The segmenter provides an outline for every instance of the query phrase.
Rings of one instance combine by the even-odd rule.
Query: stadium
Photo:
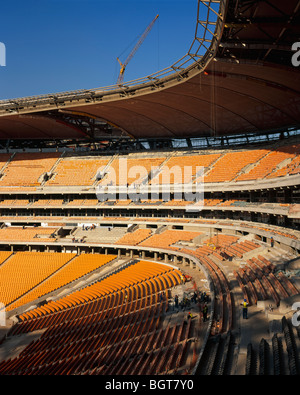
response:
[[[300,369],[300,168],[300,69],[293,64],[293,44],[300,41],[300,2],[296,0],[283,1],[229,0],[198,0],[194,37],[188,53],[171,66],[148,76],[102,88],[62,92],[0,101],[0,375],[190,375],[195,377],[209,375],[300,375]]]

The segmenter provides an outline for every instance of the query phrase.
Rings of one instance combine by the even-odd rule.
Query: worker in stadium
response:
[[[192,313],[190,311],[188,314],[188,318],[187,316],[188,319],[192,319],[193,317]]]
[[[246,299],[245,298],[242,304],[243,308],[243,319],[247,319],[248,317],[248,303]]]
[[[271,244],[272,249],[274,246],[274,240],[272,236],[270,240]]]
[[[194,293],[191,299],[191,300],[193,303],[197,303],[198,296],[196,291],[194,291]]]
[[[175,308],[179,308],[179,302],[178,295],[175,295],[174,301],[175,303]]]
[[[163,302],[165,299],[165,292],[161,292],[159,296],[160,300],[160,302]]]

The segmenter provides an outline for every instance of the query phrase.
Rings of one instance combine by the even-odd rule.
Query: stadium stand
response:
[[[19,298],[18,304],[26,304],[54,291],[66,285],[71,283],[108,263],[115,259],[114,255],[103,255],[82,254],[82,255],[74,257],[67,262],[50,276],[37,285],[24,296]],[[13,304],[10,308],[13,309],[17,305]],[[59,254],[55,254],[55,257],[59,258]],[[42,255],[46,255],[46,253],[41,253]]]
[[[62,245],[74,245],[75,253],[52,252],[50,257],[62,255],[65,259],[56,262],[54,268],[50,264],[47,272],[39,274],[37,255],[50,253],[37,252],[3,252],[1,270],[17,264],[20,254],[26,254],[26,259],[32,261],[39,277],[15,288],[14,293],[5,297],[7,311],[18,315],[18,321],[8,333],[8,338],[19,335],[39,331],[44,334],[38,340],[33,342],[16,358],[1,362],[0,369],[2,374],[80,374],[104,374],[111,370],[117,374],[130,373],[147,374],[192,372],[195,367],[200,374],[211,374],[220,362],[213,355],[211,339],[216,338],[219,348],[226,342],[228,350],[227,359],[231,353],[230,346],[238,319],[236,285],[240,290],[240,299],[247,298],[251,310],[262,303],[273,308],[267,313],[271,316],[289,299],[299,295],[297,285],[278,268],[267,241],[272,234],[277,240],[297,240],[296,232],[264,224],[239,221],[248,235],[252,234],[254,238],[235,233],[236,221],[191,218],[127,217],[110,216],[102,218],[102,227],[94,227],[89,216],[68,231],[62,223],[57,227],[6,226],[0,229],[1,240],[15,244],[25,242]],[[141,254],[146,257],[153,248],[153,258],[174,264],[181,262],[183,273],[189,273],[188,277],[198,277],[186,265],[193,258],[212,283],[214,292],[208,292],[214,303],[210,306],[209,337],[207,343],[202,343],[203,357],[196,364],[201,346],[193,343],[192,339],[205,329],[202,322],[201,304],[191,307],[198,318],[188,321],[189,329],[173,318],[171,301],[175,294],[174,286],[183,286],[182,273],[168,267],[168,273],[158,277],[153,267],[153,262],[139,261]],[[75,197],[67,194],[61,199],[55,198],[21,199],[19,209],[30,208],[36,210],[52,207],[66,210],[69,204],[75,209],[83,207],[94,207],[98,200]],[[111,263],[123,257],[131,262],[134,255],[141,266],[136,272],[126,275],[126,271],[138,264],[133,264],[90,285],[88,279],[82,290],[76,291],[76,286]],[[245,200],[210,198],[204,204],[210,209],[220,206],[222,210],[239,207]],[[102,244],[116,245],[115,254],[101,255],[89,253],[96,245]],[[16,195],[13,199],[3,199],[1,206],[17,209],[19,200]],[[112,206],[104,202],[95,206],[117,210],[122,207],[122,201],[112,201]],[[237,283],[234,288],[223,265],[232,265],[232,271]],[[48,295],[59,295],[67,287],[75,290],[68,295],[59,298]],[[97,327],[107,321],[113,325],[109,332]],[[117,222],[131,221],[133,231],[128,226],[119,227]],[[144,209],[149,206],[149,201],[142,199],[138,206]],[[160,304],[160,293],[168,291],[164,304]],[[126,199],[123,207],[133,207],[136,203]],[[138,248],[132,253],[122,252],[122,248]],[[281,249],[275,246],[272,252],[279,258]],[[39,308],[28,307],[37,301],[43,301]],[[55,338],[58,342],[58,335],[62,340],[53,348],[51,341]],[[272,340],[275,348],[280,333],[275,334]],[[137,355],[133,360],[129,351],[133,347]],[[207,369],[206,357],[211,360],[211,370]],[[163,322],[167,316],[171,320],[167,327]],[[220,232],[219,226],[227,228],[227,233]],[[29,358],[32,362],[25,368],[24,362]],[[244,363],[247,367],[254,350]],[[179,229],[173,229],[173,224],[182,224]],[[269,236],[255,239],[259,233]],[[185,306],[180,315],[187,315]],[[77,329],[71,329],[73,319]],[[25,280],[26,265],[22,266]],[[88,253],[78,254],[86,248]],[[113,354],[107,354],[110,349],[115,350]],[[2,289],[3,296],[9,291]],[[81,347],[77,350],[79,338]],[[138,337],[141,342],[133,342]],[[56,216],[51,220],[60,220]]]
[[[87,138],[66,138],[32,141],[28,134],[21,140],[0,140],[0,301],[5,307],[5,325],[0,327],[0,375],[300,375],[300,345],[299,326],[295,325],[295,306],[300,296],[300,181],[298,93],[295,88],[299,77],[290,65],[290,40],[299,37],[293,30],[299,7],[295,2],[254,2],[250,5],[226,0],[218,2],[198,2],[204,7],[226,6],[219,15],[214,9],[213,26],[217,29],[211,40],[218,40],[217,47],[210,54],[217,62],[197,63],[197,70],[173,67],[178,73],[170,88],[168,79],[149,78],[134,89],[124,84],[108,92],[88,91],[66,94],[57,101],[47,96],[19,101],[0,102],[0,129],[2,134],[17,115],[20,129],[24,118],[35,131],[54,119],[58,127],[83,128],[88,124]],[[271,25],[276,25],[282,33],[277,40],[264,22],[273,18]],[[117,122],[104,123],[111,115],[120,121],[120,135],[113,135]],[[234,42],[236,22],[239,26],[239,40]],[[196,191],[203,185],[204,193],[198,201]],[[244,299],[247,304],[247,320],[242,312]],[[271,38],[270,50],[266,52],[263,44]],[[255,17],[261,18],[261,29],[256,29]],[[124,197],[124,185],[133,193]],[[182,184],[191,188],[188,193],[182,190]],[[251,21],[246,27],[241,25],[241,20]],[[289,28],[285,34],[284,19]],[[238,20],[233,10],[239,9]]]
[[[299,160],[299,145],[293,145],[283,145],[279,148],[253,150],[249,149],[228,153],[223,152],[213,153],[209,151],[205,154],[190,156],[185,153],[173,157],[171,153],[167,159],[149,157],[145,162],[145,156],[141,155],[134,158],[107,156],[93,158],[80,156],[59,157],[60,154],[40,153],[21,154],[17,153],[5,168],[0,179],[0,185],[9,190],[15,190],[19,187],[41,187],[45,192],[53,190],[54,186],[63,186],[68,187],[77,186],[82,187],[100,183],[99,185],[129,185],[142,182],[141,176],[145,185],[172,185],[177,174],[179,178],[175,183],[182,182],[189,183],[199,181],[199,169],[204,168],[204,183],[234,182],[258,179],[267,179],[298,174]],[[126,159],[124,171],[120,172],[120,163]],[[41,200],[40,204],[46,204],[45,199]],[[8,205],[10,199],[5,199]]]
[[[98,171],[101,172],[105,167],[108,163],[108,159],[102,159],[96,160],[85,158],[63,158],[58,164],[55,168],[52,174],[52,177],[47,181],[47,185],[51,186],[58,185],[64,186],[81,185],[92,185],[96,181],[95,177]]]
[[[205,182],[227,182],[232,181],[245,166],[249,166],[256,163],[261,160],[266,153],[266,151],[262,150],[256,150],[252,151],[248,151],[246,156],[244,151],[238,152],[227,153],[221,157],[204,178]]]
[[[2,172],[2,176],[0,179],[0,187],[14,186],[23,187],[33,187],[41,185],[43,181],[41,178],[45,173],[50,172],[52,168],[56,162],[60,154],[52,153],[16,153],[10,161]]]
[[[276,169],[276,167],[280,165],[280,163],[293,159],[295,155],[293,146],[286,146],[288,147],[283,147],[279,150],[275,150],[269,153],[263,158],[248,172],[240,176],[236,179],[237,181],[242,180],[247,180],[265,178]]]
[[[4,264],[1,265],[1,298],[7,309],[12,309],[15,304],[12,304],[14,301],[34,287],[58,269],[75,255],[69,254],[65,254],[61,255],[53,253],[16,252],[18,253],[9,257]],[[14,287],[11,286],[10,282],[10,278],[14,278]]]
[[[197,155],[179,155],[168,158],[160,169],[158,173],[151,179],[151,184],[165,184],[184,183],[188,183],[193,182],[197,180],[197,174],[203,166],[204,171],[210,167],[222,154],[218,153],[217,154]]]
[[[13,329],[15,334],[33,331],[41,328],[46,329],[37,344],[32,342],[23,354],[18,358],[1,365],[0,369],[2,374],[10,372],[21,374],[27,373],[36,374],[57,372],[56,366],[59,362],[61,372],[75,373],[81,371],[83,375],[91,370],[110,371],[116,364],[120,370],[118,361],[122,360],[123,370],[126,366],[129,374],[133,373],[137,367],[131,365],[131,372],[124,361],[128,360],[125,351],[133,343],[133,339],[137,337],[142,341],[156,337],[155,341],[150,349],[151,340],[146,348],[139,351],[142,356],[148,349],[152,351],[146,373],[164,371],[165,366],[160,363],[159,353],[167,347],[175,349],[183,344],[185,348],[188,340],[194,336],[190,320],[188,328],[184,328],[182,324],[177,337],[168,338],[166,334],[178,331],[177,325],[170,325],[165,330],[161,322],[162,317],[161,313],[167,309],[166,300],[160,301],[157,296],[161,291],[168,292],[169,284],[176,285],[180,281],[179,272],[167,266],[150,264],[146,262],[139,262],[105,280],[99,283],[62,300],[59,304],[51,303],[46,309],[42,307],[28,315],[23,315],[21,323]],[[189,361],[184,355],[169,367],[177,370],[194,361]],[[157,292],[148,293],[149,287],[144,285],[151,281]],[[30,356],[32,362],[26,366],[22,363]],[[109,323],[110,328],[108,332],[104,328]],[[142,267],[142,272],[138,271],[138,266]],[[116,282],[120,285],[116,290],[115,286]],[[106,356],[109,349],[110,357]],[[53,349],[53,339],[56,343]],[[138,366],[139,372],[143,366]],[[140,341],[133,344],[140,345]],[[74,363],[69,364],[71,358]],[[52,321],[57,324],[53,327]],[[86,305],[85,300],[90,300]]]
[[[151,236],[152,232],[150,229],[136,229],[135,231],[131,233],[127,233],[121,238],[117,241],[117,244],[122,244],[135,245],[139,244],[149,237]]]
[[[147,158],[149,157],[133,158],[119,157],[117,158],[112,158],[112,162],[105,171],[106,174],[100,182],[101,185],[125,185],[130,184],[140,183],[144,181],[144,178],[148,183],[148,178],[152,170],[157,168],[161,165],[165,158]]]
[[[175,230],[166,230],[159,234],[156,234],[139,243],[140,246],[152,247],[156,247],[167,248],[179,242],[184,241],[191,241],[201,233],[197,232],[177,231]]]
[[[32,241],[40,239],[44,242],[51,241],[56,237],[54,235],[58,228],[53,228],[49,227],[45,228],[41,227],[28,227],[22,226],[24,227],[9,227],[0,229],[0,241]]]

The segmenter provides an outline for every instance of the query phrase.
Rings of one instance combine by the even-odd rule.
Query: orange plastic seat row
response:
[[[24,294],[28,292],[32,288],[36,286],[43,281],[76,255],[74,254],[62,254],[50,253],[28,252],[18,252],[15,254],[10,256],[3,265],[0,266],[0,279],[1,277],[0,289],[2,301],[6,306],[7,310],[17,307],[19,303],[10,304],[15,300],[19,299]],[[11,279],[13,279],[13,284],[11,283]]]
[[[64,185],[68,186],[75,185],[92,185],[96,181],[96,177],[97,173],[103,169],[108,163],[109,159],[89,158],[85,158],[77,157],[71,158],[67,157],[62,159],[58,164],[54,171],[54,176],[50,180],[46,182],[46,186]]]
[[[152,233],[151,229],[138,229],[131,233],[127,233],[116,242],[116,244],[123,244],[136,245],[140,243],[150,236]]]
[[[107,173],[104,177],[100,182],[100,185],[130,185],[136,183],[140,183],[143,179],[147,179],[149,174],[153,168],[157,168],[161,165],[164,160],[164,157],[158,158],[154,158],[150,157],[146,160],[143,158],[132,158],[128,157],[123,159],[125,159],[123,166],[122,158],[115,158],[112,162],[107,170]]]
[[[155,234],[139,244],[141,246],[151,247],[160,248],[158,247],[164,248],[168,248],[173,244],[180,241],[192,241],[193,239],[201,234],[201,232],[180,231],[174,230],[166,230],[160,234]]]
[[[17,153],[11,161],[3,171],[4,176],[0,178],[0,186],[37,186],[41,185],[42,181],[40,178],[44,173],[49,172],[54,165],[61,154],[57,153]]]
[[[109,277],[101,281],[83,289],[75,292],[57,301],[52,301],[47,304],[50,310],[62,310],[68,308],[72,308],[104,296],[107,296],[112,294],[129,288],[141,281],[152,281],[152,286],[155,290],[155,292],[159,292],[167,287],[172,283],[179,283],[180,275],[178,271],[168,266],[145,261],[140,261],[137,264],[130,266],[124,270]],[[30,312],[26,313],[19,318],[25,320],[33,315],[36,317],[44,315],[44,311],[40,308],[36,308]],[[157,283],[155,277],[166,274],[171,275],[172,282],[166,278]],[[148,288],[142,288],[145,290]]]

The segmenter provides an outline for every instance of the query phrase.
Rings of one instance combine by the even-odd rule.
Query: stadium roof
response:
[[[53,138],[78,138],[84,136],[93,136],[95,129],[92,125],[100,125],[103,120],[118,129],[124,134],[137,138],[164,137],[176,138],[214,136],[296,127],[300,126],[300,77],[299,68],[292,65],[292,43],[300,41],[300,1],[264,0],[216,0],[214,1],[199,1],[195,38],[187,55],[169,68],[147,77],[112,87],[61,93],[50,95],[10,100],[0,102],[0,139]],[[202,15],[208,15],[205,21],[201,20]]]

